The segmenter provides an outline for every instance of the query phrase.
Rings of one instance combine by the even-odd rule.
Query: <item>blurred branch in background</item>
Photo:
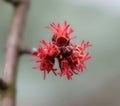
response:
[[[31,53],[31,50],[29,49],[22,49],[26,47],[22,47],[21,49],[20,45],[23,43],[21,43],[21,39],[23,34],[23,30],[25,25],[26,18],[29,7],[30,0],[3,0],[10,3],[14,8],[13,16],[12,18],[12,22],[10,28],[6,45],[5,58],[4,68],[3,71],[3,76],[1,80],[0,78],[0,90],[2,90],[2,106],[15,106],[16,104],[16,84],[17,72],[17,68],[19,60],[19,57],[22,52],[22,55],[24,50],[24,53],[28,53],[30,51]]]

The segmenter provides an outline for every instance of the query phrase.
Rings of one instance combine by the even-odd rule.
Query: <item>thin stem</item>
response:
[[[37,48],[31,48],[24,46],[26,45],[21,44],[20,43],[19,48],[20,52],[19,50],[20,55],[27,54],[37,54],[38,52],[37,53]]]

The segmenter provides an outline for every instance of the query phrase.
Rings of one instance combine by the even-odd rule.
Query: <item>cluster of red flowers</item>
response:
[[[54,35],[53,33],[52,41],[50,42],[49,42],[42,40],[41,43],[43,45],[38,48],[38,53],[35,55],[33,56],[37,59],[34,60],[40,64],[36,67],[33,68],[39,68],[41,72],[42,70],[44,73],[44,80],[45,78],[47,73],[52,72],[54,73],[54,75],[64,76],[64,75],[66,76],[68,80],[70,80],[72,79],[72,75],[77,74],[79,73],[77,72],[81,72],[85,69],[86,69],[85,61],[91,58],[91,56],[87,53],[84,52],[86,48],[90,47],[92,45],[88,42],[85,43],[83,40],[81,44],[77,45],[72,44],[70,41],[76,37],[70,37],[70,35],[73,31],[73,29],[69,29],[69,27],[71,25],[68,25],[65,20],[63,27],[59,24],[56,25],[55,23],[50,24],[47,28],[53,31]],[[59,63],[60,71],[61,72],[57,72],[57,69],[54,68],[55,59],[56,57]]]

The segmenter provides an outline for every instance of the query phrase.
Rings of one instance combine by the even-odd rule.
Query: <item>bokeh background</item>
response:
[[[27,19],[26,26],[24,33],[23,41],[27,46],[32,47],[38,47],[40,39],[44,39],[48,41],[51,39],[52,34],[49,30],[44,28],[52,22],[60,23],[62,24],[65,20],[72,25],[70,26],[76,31],[72,34],[77,36],[77,38],[71,42],[78,44],[83,40],[92,42],[93,47],[88,49],[93,58],[86,62],[87,66],[87,70],[77,76],[73,76],[73,80],[69,81],[65,78],[61,78],[55,77],[51,74],[47,76],[46,80],[43,80],[42,73],[38,70],[33,70],[32,67],[36,65],[35,63],[30,61],[31,56],[25,55],[20,58],[18,73],[17,88],[17,106],[120,106],[120,1],[118,0],[31,0],[31,4]],[[0,0],[0,75],[2,75],[2,71],[4,62],[4,51],[6,39],[9,31],[12,14],[13,10],[12,6]]]

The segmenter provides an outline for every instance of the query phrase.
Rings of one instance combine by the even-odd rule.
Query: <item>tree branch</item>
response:
[[[1,84],[6,84],[8,85],[8,89],[4,92],[2,94],[2,106],[15,106],[16,102],[15,103],[16,99],[16,82],[17,72],[17,68],[20,54],[19,56],[19,46],[18,46],[21,42],[22,34],[23,36],[23,31],[25,23],[26,18],[29,5],[30,1],[31,0],[21,0],[20,4],[19,5],[15,5],[14,7],[14,11],[12,19],[12,21],[9,34],[8,36],[7,45],[6,43],[5,59],[3,74],[3,77],[1,81]],[[16,0],[6,0],[4,1],[8,1],[12,3],[14,1],[18,1]],[[14,3],[13,4],[14,6]]]

